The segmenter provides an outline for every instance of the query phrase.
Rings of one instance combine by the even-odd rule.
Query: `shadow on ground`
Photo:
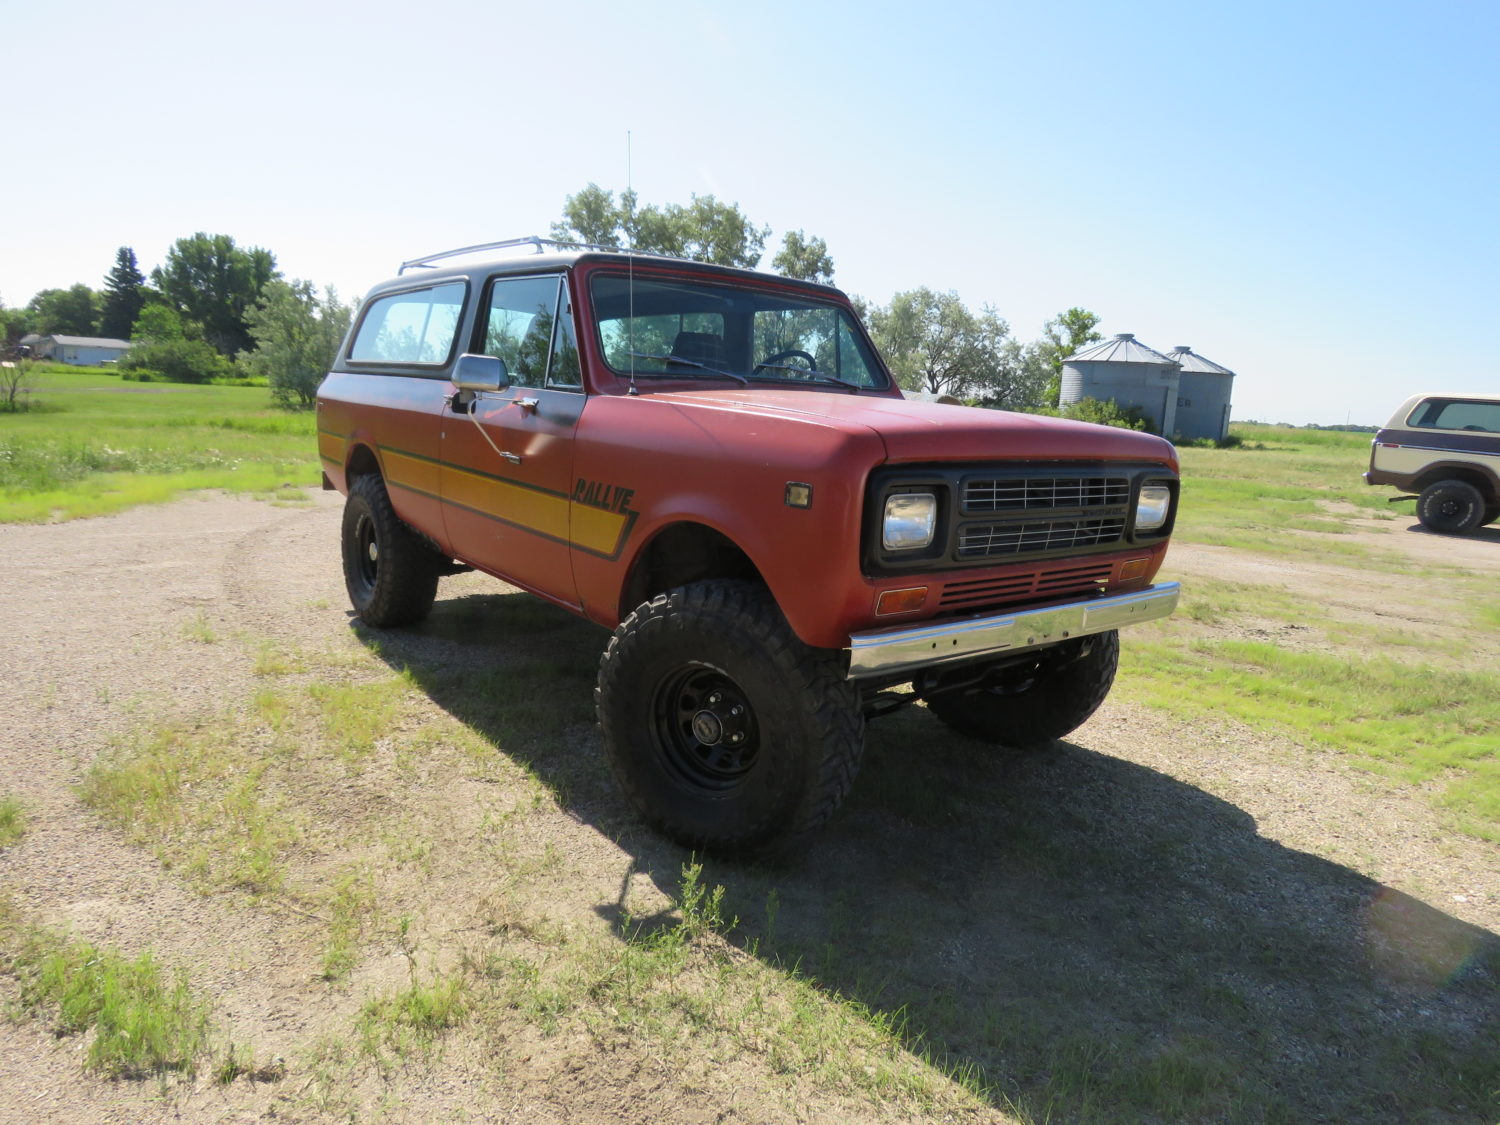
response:
[[[1490,543],[1500,545],[1500,526],[1483,526],[1460,537],[1430,530],[1418,522],[1414,522],[1406,531],[1440,540],[1446,539],[1450,540],[1457,539]]]
[[[703,877],[726,888],[724,913],[740,920],[730,940],[833,994],[898,1017],[909,1045],[983,1089],[994,1104],[1033,1121],[1432,1122],[1495,1125],[1500,1106],[1500,939],[1334,863],[1262,838],[1244,811],[1162,773],[1065,742],[1041,755],[1012,757],[959,738],[918,707],[872,723],[863,771],[844,810],[797,864],[777,871],[710,863]],[[606,633],[526,596],[497,594],[442,601],[420,631],[362,634],[392,666],[406,667],[438,704],[535,770],[573,814],[629,849],[638,870],[675,894],[685,854],[640,827],[614,788],[592,729],[592,681]]]

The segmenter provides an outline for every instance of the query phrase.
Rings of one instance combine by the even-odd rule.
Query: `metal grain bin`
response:
[[[1086,398],[1114,402],[1122,408],[1138,407],[1147,419],[1150,431],[1170,438],[1177,430],[1177,402],[1179,395],[1179,366],[1176,361],[1142,344],[1130,333],[1122,333],[1064,359],[1059,406],[1066,406]]]
[[[1176,434],[1183,440],[1206,439],[1221,441],[1228,435],[1234,372],[1195,353],[1187,346],[1177,346],[1168,355],[1180,365]]]

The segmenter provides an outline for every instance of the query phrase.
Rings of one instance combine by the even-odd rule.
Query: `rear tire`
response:
[[[782,857],[829,819],[849,790],[862,754],[864,728],[858,693],[848,680],[838,652],[809,648],[796,637],[767,591],[751,582],[724,580],[683,585],[640,606],[617,628],[601,659],[595,703],[609,761],[623,791],[649,824],[681,845],[736,857]]]
[[[1064,651],[1041,650],[1036,660],[1008,670],[998,684],[989,687],[938,694],[927,700],[928,709],[950,728],[977,740],[1018,750],[1032,750],[1045,747],[1075,730],[1093,714],[1108,695],[1118,666],[1119,643],[1116,630],[1068,643]]]
[[[1428,486],[1419,496],[1415,512],[1423,526],[1433,532],[1459,535],[1471,533],[1485,522],[1486,505],[1479,490],[1464,480],[1445,479]]]
[[[351,604],[365,624],[379,629],[417,624],[428,615],[435,599],[440,571],[447,561],[396,515],[381,477],[368,473],[357,478],[350,489],[344,508],[341,537],[344,574]]]

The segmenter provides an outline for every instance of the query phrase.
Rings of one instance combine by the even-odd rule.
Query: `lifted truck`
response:
[[[347,494],[341,540],[347,589],[360,618],[376,628],[416,625],[430,611],[441,575],[472,566],[613,630],[600,662],[595,699],[606,752],[624,792],[652,826],[683,844],[740,856],[782,853],[826,822],[850,788],[862,754],[865,719],[918,700],[955,731],[1007,748],[1047,745],[1083,723],[1105,699],[1116,671],[1119,627],[1167,616],[1179,597],[1176,583],[1151,584],[1166,552],[1179,492],[1175,449],[1157,436],[1054,419],[904,400],[844,294],[828,286],[676,259],[525,238],[418,258],[369,293],[318,395],[318,437],[326,485]],[[491,251],[475,265],[435,264]]]

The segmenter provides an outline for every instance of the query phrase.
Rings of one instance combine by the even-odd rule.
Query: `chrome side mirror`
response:
[[[461,390],[472,391],[496,391],[507,388],[511,383],[504,362],[497,357],[467,353],[459,356],[452,377],[453,384]]]

